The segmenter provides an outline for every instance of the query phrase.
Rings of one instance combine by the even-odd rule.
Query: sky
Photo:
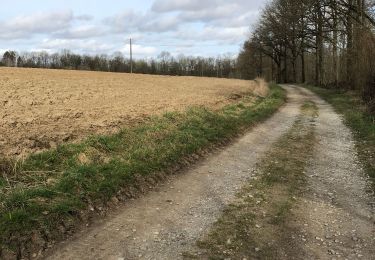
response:
[[[267,0],[120,0],[0,0],[0,52],[11,49],[19,52],[26,51],[46,51],[52,53],[67,49],[79,54],[106,54],[110,55],[116,52],[121,52],[125,55],[129,55],[129,38],[133,38],[133,53],[136,58],[154,57],[163,51],[168,51],[173,55],[214,56],[238,53],[242,44],[250,34],[251,27],[257,20],[261,9]]]

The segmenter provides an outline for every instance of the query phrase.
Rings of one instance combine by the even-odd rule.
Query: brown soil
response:
[[[250,91],[261,92],[263,86],[250,81],[208,78],[159,76],[144,75],[79,71],[12,68],[0,68],[0,153],[7,156],[22,155],[53,147],[62,142],[82,139],[91,134],[112,133],[125,124],[132,124],[152,115],[160,114],[169,111],[181,111],[190,106],[202,105],[213,108],[218,108],[230,102],[234,97]]]

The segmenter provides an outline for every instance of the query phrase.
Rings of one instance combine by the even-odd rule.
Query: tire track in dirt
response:
[[[211,156],[204,161],[180,175],[172,178],[169,182],[162,185],[156,190],[139,199],[128,202],[101,223],[98,223],[59,247],[49,254],[48,259],[177,259],[182,257],[181,253],[189,249],[200,235],[206,231],[217,218],[226,205],[232,200],[237,192],[251,175],[258,159],[268,150],[277,139],[291,127],[299,113],[299,109],[305,98],[299,93],[298,89],[287,87],[289,102],[270,119],[254,128],[247,134],[236,142],[219,153]]]

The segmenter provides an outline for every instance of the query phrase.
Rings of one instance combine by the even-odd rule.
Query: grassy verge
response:
[[[95,211],[121,194],[126,192],[129,187],[140,186],[139,179],[145,179],[183,163],[186,158],[225,140],[232,138],[248,127],[270,116],[285,102],[285,92],[277,86],[271,86],[270,95],[265,98],[259,98],[254,102],[254,97],[244,97],[240,102],[225,107],[219,111],[213,111],[200,107],[191,109],[184,113],[168,113],[136,127],[124,129],[113,135],[92,137],[81,143],[63,145],[54,150],[32,155],[22,162],[0,161],[0,169],[2,173],[0,180],[0,244],[3,255],[14,252],[19,256],[29,257],[33,252],[33,245],[40,243],[39,247],[46,247],[48,241],[56,240],[72,229],[77,222],[82,222],[86,212]]]
[[[351,128],[356,140],[356,145],[359,156],[369,177],[370,177],[372,185],[372,190],[375,191],[375,116],[368,113],[365,106],[359,97],[359,96],[354,93],[346,92],[347,93],[309,86],[307,88],[316,93],[332,105],[338,113],[342,114],[346,125]]]
[[[198,252],[184,254],[186,258],[211,259],[276,259],[287,255],[291,257],[294,252],[298,251],[297,246],[291,238],[291,228],[288,221],[291,214],[290,210],[305,183],[304,169],[312,153],[315,142],[314,119],[317,115],[317,108],[314,103],[308,102],[301,108],[303,114],[295,123],[289,132],[280,138],[259,164],[250,182],[237,195],[237,200],[226,209],[223,214],[208,233],[198,243]]]

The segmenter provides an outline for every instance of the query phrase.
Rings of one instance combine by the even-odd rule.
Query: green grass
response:
[[[313,152],[316,141],[314,120],[318,112],[316,105],[311,102],[306,102],[301,109],[303,113],[288,132],[282,136],[258,164],[256,170],[256,178],[248,182],[237,195],[237,199],[225,209],[222,215],[206,235],[197,242],[197,252],[187,252],[184,256],[188,259],[277,259],[286,252],[291,257],[294,252],[298,252],[297,245],[291,237],[292,232],[291,209],[301,193],[306,182],[304,171]]]
[[[52,240],[61,235],[58,227],[63,226],[64,230],[71,229],[82,216],[82,212],[95,205],[105,205],[112,198],[125,189],[136,185],[139,177],[147,178],[172,168],[183,163],[186,158],[219,143],[234,137],[250,126],[267,118],[279,108],[285,101],[285,92],[277,86],[271,86],[271,91],[269,96],[265,98],[258,98],[255,102],[249,102],[250,98],[243,98],[241,102],[227,106],[217,112],[201,107],[192,108],[183,113],[168,113],[159,117],[155,117],[144,123],[135,127],[122,129],[119,133],[107,136],[94,136],[78,144],[68,144],[62,145],[53,150],[31,155],[24,161],[20,162],[0,161],[0,167],[2,174],[0,181],[0,244],[11,249],[28,246],[29,239],[35,231],[42,236]]]
[[[364,166],[366,172],[370,178],[372,183],[372,190],[375,191],[375,116],[367,112],[366,107],[357,94],[353,92],[344,92],[335,90],[331,90],[309,86],[307,88],[316,93],[332,105],[338,113],[343,115],[344,120],[347,126],[351,128],[356,140],[356,146],[360,159]]]

